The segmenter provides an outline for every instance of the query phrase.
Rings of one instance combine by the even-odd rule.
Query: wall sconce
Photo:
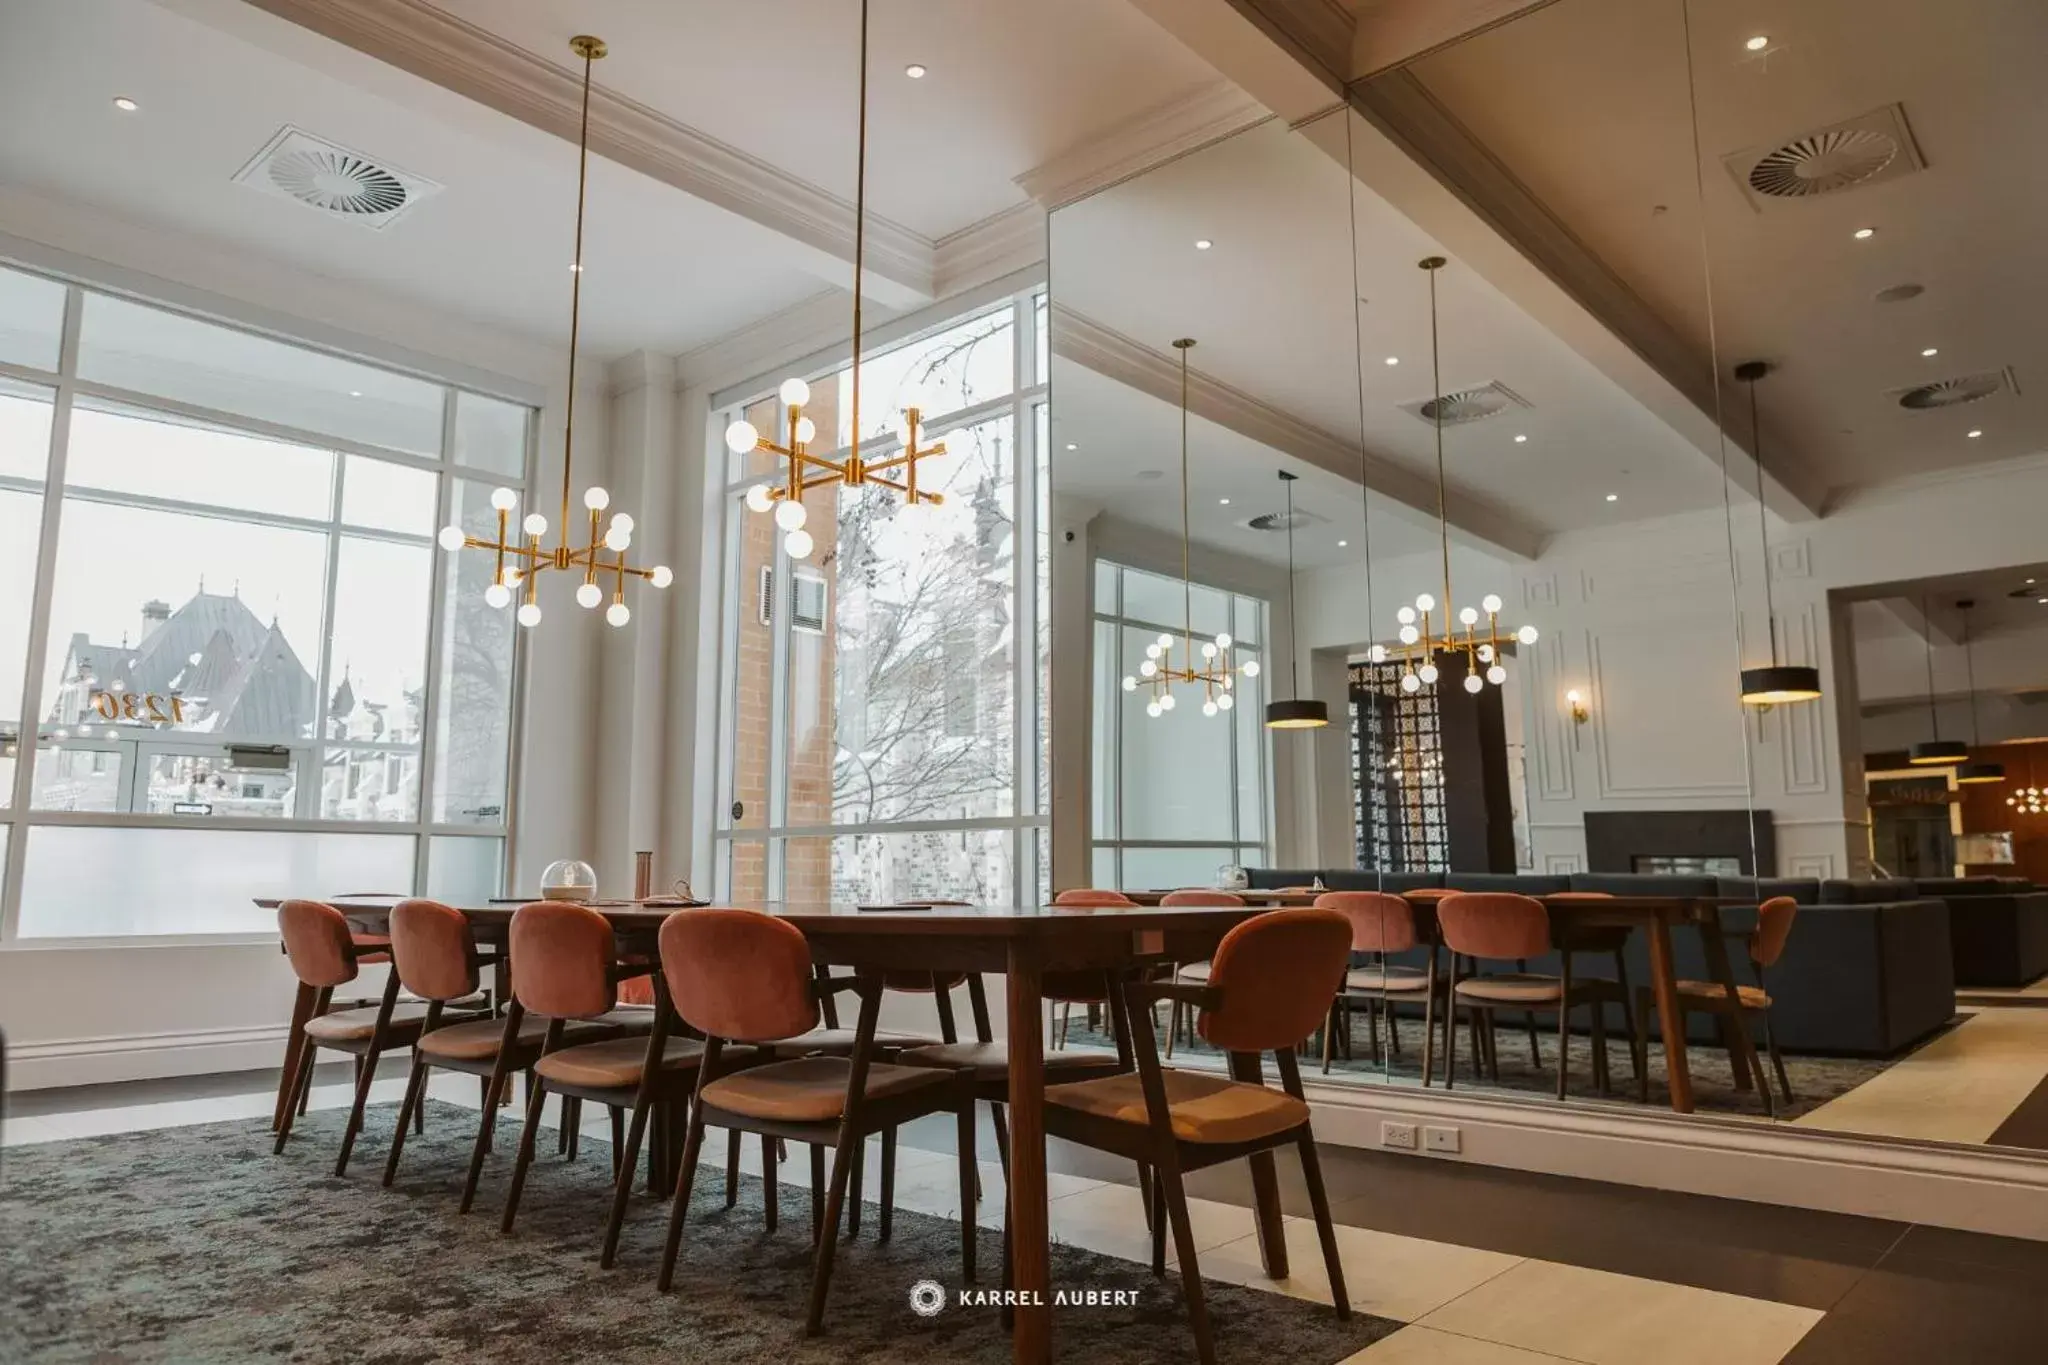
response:
[[[1571,689],[1566,692],[1565,697],[1570,715],[1574,723],[1574,749],[1579,747],[1578,730],[1589,721],[1589,711],[1583,696],[1577,689]]]

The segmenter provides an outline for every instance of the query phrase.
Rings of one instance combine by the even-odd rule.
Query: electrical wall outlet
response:
[[[1435,1153],[1457,1154],[1461,1152],[1461,1133],[1458,1128],[1430,1126],[1422,1129],[1423,1149]]]
[[[1415,1124],[1383,1121],[1381,1133],[1381,1143],[1383,1147],[1412,1151],[1417,1150],[1417,1129]]]

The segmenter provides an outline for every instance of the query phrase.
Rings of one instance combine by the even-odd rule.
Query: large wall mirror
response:
[[[1935,510],[1912,470],[1984,467],[2033,447],[2013,375],[2027,345],[1993,279],[2027,280],[2025,232],[1939,210],[1915,116],[1934,124],[1957,176],[1997,196],[1965,133],[2023,92],[2010,59],[2031,19],[1986,0],[1964,40],[1945,25],[1867,61],[1853,4],[1815,0],[1757,19],[1681,1],[1561,0],[1354,86],[1353,105],[1291,127],[1273,119],[1056,211],[1051,218],[1054,788],[1053,839],[1055,884],[1151,893],[1222,886],[1398,895],[1360,902],[1353,985],[1313,1072],[1329,1084],[1428,1085],[1521,1102],[1654,1107],[1845,1133],[2048,1148],[2048,1056],[1964,1107],[1937,1098],[2037,1025],[2048,946],[2041,784],[2034,702],[2048,669],[2048,576],[2011,513],[1979,508],[1991,533],[1976,543],[1918,519]],[[1938,739],[1953,762],[1914,763],[1914,745]],[[1439,906],[1452,893],[1505,893],[1522,899]],[[1964,97],[1969,69],[2011,77]],[[1266,728],[1265,707],[1284,713],[1322,726]]]

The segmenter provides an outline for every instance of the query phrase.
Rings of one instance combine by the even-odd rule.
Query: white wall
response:
[[[559,487],[565,376],[560,352],[348,284],[287,270],[153,228],[144,230],[92,208],[0,191],[0,257],[359,355],[530,398],[543,406],[539,488]],[[249,943],[43,947],[15,942],[0,947],[0,1026],[8,1033],[12,1083],[22,1088],[274,1065],[279,1060],[294,982],[273,941]],[[589,854],[594,819],[589,797],[594,758],[594,622],[577,620],[568,584],[545,585],[545,647],[530,650],[525,674],[515,884],[533,881],[550,857]],[[602,384],[593,384],[578,402],[578,477],[602,475],[606,416]],[[374,969],[360,983],[366,996],[382,988]]]

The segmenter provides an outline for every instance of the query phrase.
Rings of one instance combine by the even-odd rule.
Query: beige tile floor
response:
[[[1411,1324],[1344,1365],[1540,1365],[1561,1361],[1587,1365],[1691,1365],[1776,1365],[1823,1315],[1820,1310],[1342,1225],[1336,1233],[1349,1301],[1358,1309]],[[1332,1298],[1312,1220],[1289,1216],[1284,1227],[1292,1274],[1277,1283],[1263,1273],[1251,1213],[1235,1205],[1191,1198],[1191,1222],[1204,1276],[1327,1304]],[[272,1099],[265,1093],[57,1113],[8,1121],[0,1142],[19,1145],[178,1125],[268,1116]],[[1050,1177],[1051,1227],[1060,1241],[1128,1259],[1149,1260],[1149,1241],[1135,1187],[1054,1172]],[[899,1148],[896,1207],[949,1217],[958,1216],[959,1194],[953,1155],[907,1147]],[[999,1165],[983,1161],[978,1223],[998,1225],[1004,1186]],[[429,1093],[456,1105],[475,1108],[478,1089],[468,1076],[435,1077]],[[347,1085],[315,1085],[311,1103],[322,1108],[345,1106],[353,1097]],[[809,1164],[800,1158],[779,1168],[785,1184],[807,1185]],[[723,1170],[724,1134],[708,1133],[705,1164]],[[402,1079],[388,1079],[372,1087],[375,1101],[395,1102],[402,1096]],[[742,1170],[760,1173],[760,1145],[751,1139],[742,1148]],[[585,1131],[601,1141],[609,1137],[609,1123],[600,1111],[587,1117]],[[873,1199],[880,1157],[878,1139],[868,1150],[868,1198]]]
[[[1794,1120],[1799,1126],[1866,1135],[1983,1144],[2048,1077],[2048,1009],[1981,1009],[1960,1024],[1856,1088]]]

